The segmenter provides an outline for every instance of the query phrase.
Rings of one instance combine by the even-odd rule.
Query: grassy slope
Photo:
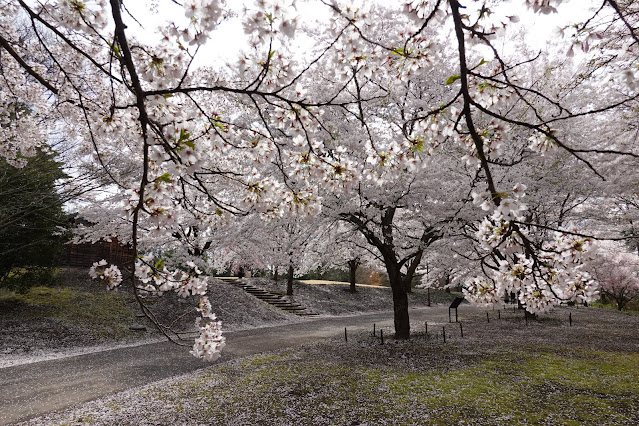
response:
[[[483,313],[464,316],[464,339],[457,324],[447,324],[447,344],[437,335],[417,335],[410,341],[388,341],[382,347],[378,340],[364,334],[348,341],[330,340],[294,349],[223,363],[187,376],[172,379],[91,403],[77,409],[35,421],[56,424],[87,422],[94,424],[137,424],[141,422],[165,424],[414,424],[469,424],[492,425],[515,424],[596,424],[600,425],[639,424],[639,337],[637,333],[639,317],[601,309],[571,309],[563,308],[526,325],[520,313],[502,312],[500,320],[492,311],[490,324]],[[573,325],[568,324],[568,313],[572,313]]]
[[[144,318],[136,318],[135,314],[139,309],[132,295],[125,290],[107,291],[101,283],[90,279],[85,268],[73,268],[63,271],[63,286],[54,288],[36,287],[24,295],[6,292],[0,293],[0,357],[4,355],[13,357],[34,353],[42,354],[50,351],[115,342],[124,343],[147,337],[160,337],[159,333]],[[215,313],[223,322],[224,330],[232,330],[301,321],[301,318],[267,304],[250,295],[238,286],[221,280],[212,280],[209,289],[209,296]],[[356,295],[346,292],[347,286],[335,285],[306,285],[295,283],[295,300],[315,312],[332,315],[366,311],[392,310],[391,296],[388,288],[361,287]],[[195,325],[197,298],[183,299],[172,293],[159,298],[148,298],[147,302],[161,322],[168,324],[179,317],[176,329],[189,330]],[[268,280],[253,279],[247,281],[276,291],[286,286],[284,281],[274,283]],[[425,304],[425,296],[421,294],[411,295],[411,305]],[[129,330],[129,326],[139,323],[145,324],[148,330],[143,333]],[[439,300],[434,295],[433,303]]]
[[[293,296],[287,296],[286,298],[308,308],[313,312],[328,315],[342,315],[350,313],[381,311],[393,309],[391,289],[387,287],[358,286],[356,294],[350,293],[348,284],[331,284],[327,285],[317,284],[310,284],[294,281],[293,288]],[[275,281],[259,278],[253,278],[247,281],[257,287],[282,295],[286,295],[286,280]],[[409,296],[409,307],[426,306],[427,302],[427,295],[425,290],[415,289]],[[455,296],[440,290],[431,290],[431,304],[450,303]]]
[[[133,314],[126,304],[126,296],[118,293],[99,293],[70,288],[58,288],[36,287],[24,294],[3,293],[0,297],[0,344],[5,354],[16,354],[39,350],[53,349],[70,345],[78,346],[94,344],[106,341],[131,339],[137,336],[127,328],[133,320]]]

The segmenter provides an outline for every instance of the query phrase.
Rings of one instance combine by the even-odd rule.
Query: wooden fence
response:
[[[121,268],[130,265],[136,255],[132,248],[121,244],[114,238],[111,242],[101,241],[91,244],[87,243],[79,244],[67,244],[66,265],[73,267],[90,267],[95,262],[105,259],[110,264],[114,264]]]

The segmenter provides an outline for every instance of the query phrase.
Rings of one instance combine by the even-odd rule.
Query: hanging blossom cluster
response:
[[[89,275],[94,279],[98,278],[106,283],[107,289],[111,290],[115,288],[121,284],[122,280],[122,275],[120,269],[115,265],[107,266],[107,261],[103,259],[98,262],[95,262],[92,266],[89,271]]]
[[[530,143],[529,146],[530,150],[539,154],[543,156],[545,154],[555,150],[558,146],[549,136],[541,132],[536,132],[531,136],[529,138]]]
[[[135,275],[143,285],[140,289],[150,295],[160,295],[166,292],[173,291],[181,297],[199,296],[199,303],[197,309],[200,315],[196,320],[200,335],[196,340],[191,353],[195,356],[210,361],[218,359],[221,351],[225,344],[225,339],[222,335],[222,324],[212,311],[211,305],[207,295],[208,279],[193,262],[187,262],[184,269],[170,270],[161,259],[154,260],[152,256],[144,256],[136,261]]]
[[[209,299],[205,296],[200,296],[199,305],[197,309],[201,316],[195,321],[200,331],[199,337],[195,341],[193,348],[190,352],[192,355],[210,362],[217,360],[220,356],[221,352],[225,345],[225,337],[222,336],[221,321],[218,320],[212,310]]]
[[[225,0],[188,0],[183,3],[185,17],[188,23],[184,26],[171,21],[168,26],[158,28],[158,32],[161,36],[157,45],[133,50],[134,58],[145,85],[153,89],[163,89],[176,86],[182,79],[191,58],[189,47],[197,48],[209,40],[211,32],[216,29],[220,22],[227,13]]]
[[[136,262],[136,277],[145,285],[141,288],[149,294],[159,295],[169,291],[174,291],[181,297],[185,298],[191,295],[199,297],[199,303],[196,309],[200,315],[196,320],[196,325],[199,330],[200,336],[196,339],[191,353],[195,356],[211,362],[219,358],[221,350],[225,345],[225,339],[222,335],[222,323],[218,320],[213,312],[207,294],[208,280],[193,262],[186,262],[186,270],[177,269],[170,271],[160,258],[154,262],[152,256],[144,256]]]
[[[477,304],[498,304],[510,293],[516,293],[520,301],[530,313],[541,313],[562,302],[591,302],[598,297],[598,286],[587,271],[588,264],[595,259],[596,248],[591,239],[576,235],[576,229],[572,234],[556,232],[553,240],[542,242],[541,250],[535,253],[530,250],[532,239],[527,233],[525,227],[517,222],[524,219],[526,207],[522,200],[525,195],[525,185],[517,184],[510,194],[501,194],[500,204],[496,206],[490,193],[473,193],[473,202],[484,210],[493,213],[482,221],[476,235],[483,249],[490,253],[494,253],[499,260],[494,272],[488,276],[474,277],[466,281],[463,291],[467,298]]]
[[[56,1],[44,2],[41,6],[43,11],[51,15],[56,21],[69,30],[74,31],[81,31],[87,33],[93,33],[97,30],[101,30],[105,28],[108,23],[108,17],[109,15],[107,7],[108,2],[105,0],[89,1],[73,0],[60,0]]]
[[[169,270],[160,258],[154,262],[152,256],[144,256],[136,261],[135,275],[143,285],[140,289],[150,295],[160,295],[166,292],[173,291],[181,297],[185,298],[191,295],[205,296],[207,288],[207,277],[201,276],[201,272],[193,262],[187,262],[186,266],[189,271],[179,269]]]
[[[548,14],[557,12],[556,6],[562,3],[563,0],[524,0],[524,4],[529,8],[530,8],[536,13]]]
[[[198,296],[199,300],[197,310],[200,315],[196,320],[196,325],[199,330],[200,336],[196,339],[191,353],[195,356],[211,362],[218,359],[221,351],[225,344],[225,339],[222,335],[222,323],[216,318],[207,295],[207,279],[193,262],[187,262],[186,266],[187,270],[169,270],[161,259],[154,260],[152,256],[144,256],[136,261],[135,270],[136,277],[143,285],[137,289],[142,291],[141,296],[155,295],[159,296],[166,292],[173,291],[181,297]],[[122,274],[116,265],[107,266],[107,262],[104,259],[93,264],[88,274],[94,279],[98,278],[106,283],[108,289],[115,289],[122,281]]]
[[[227,13],[225,0],[185,0],[183,4],[185,15],[189,22],[188,26],[182,30],[173,25],[171,27],[171,31],[178,35],[183,42],[189,45],[202,45],[209,39],[209,35],[217,26],[225,14]]]

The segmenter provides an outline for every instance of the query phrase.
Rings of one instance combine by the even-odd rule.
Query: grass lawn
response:
[[[11,354],[18,355],[44,349],[56,349],[70,345],[94,344],[101,341],[134,337],[135,333],[127,328],[134,320],[134,315],[127,305],[127,296],[121,293],[101,293],[66,287],[33,287],[25,293],[0,292],[0,344],[2,344],[2,354]]]
[[[614,425],[639,424],[639,316],[595,308],[563,308],[526,323],[521,312],[489,311],[490,323],[483,312],[462,316],[464,338],[458,324],[429,324],[430,335],[424,335],[424,325],[413,324],[416,335],[409,341],[386,340],[384,346],[369,334],[353,335],[347,343],[338,338],[275,353],[264,354],[219,364],[198,372],[122,393],[34,421],[50,424],[86,423],[97,424],[292,424],[296,425],[319,424],[477,424],[481,425],[534,424]],[[443,342],[441,334],[443,326],[448,340]]]

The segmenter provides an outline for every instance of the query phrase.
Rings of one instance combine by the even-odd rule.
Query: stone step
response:
[[[282,295],[269,292],[253,286],[249,284],[240,284],[243,289],[248,293],[265,302],[286,312],[302,316],[315,316],[319,315],[306,311],[306,308],[299,304],[283,299]]]

